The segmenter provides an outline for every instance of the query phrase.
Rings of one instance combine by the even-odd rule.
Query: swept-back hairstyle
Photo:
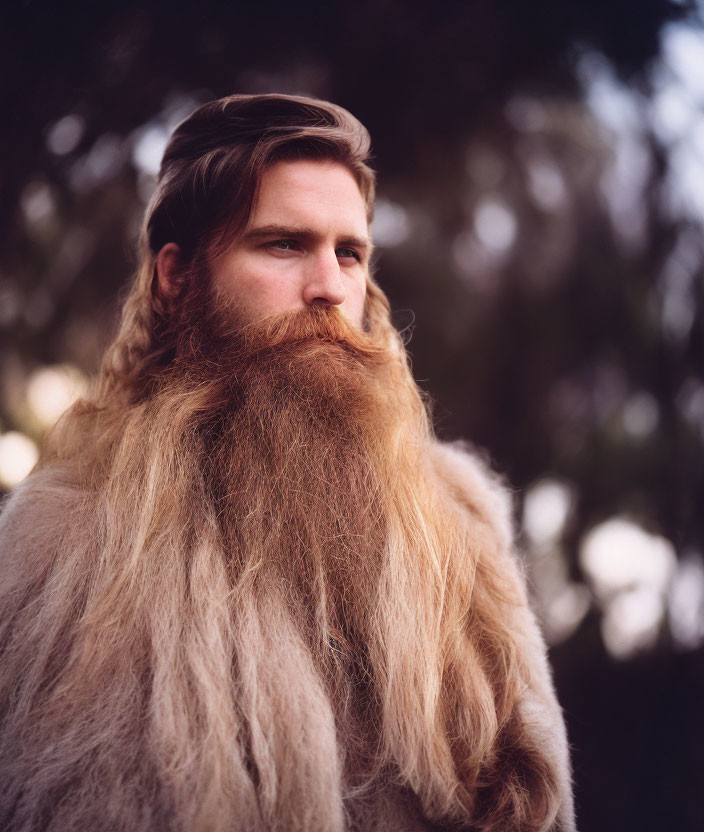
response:
[[[122,390],[131,398],[138,398],[150,373],[161,368],[172,352],[174,330],[170,320],[171,313],[157,292],[156,258],[161,248],[170,241],[178,245],[181,253],[182,292],[195,291],[207,278],[209,261],[221,254],[246,224],[255,203],[263,172],[277,161],[304,159],[332,160],[346,166],[355,177],[365,204],[369,223],[374,216],[375,176],[369,165],[370,141],[367,129],[344,108],[321,100],[276,94],[259,95],[233,95],[200,106],[176,128],[165,150],[156,188],[146,210],[140,241],[140,262],[132,288],[124,306],[119,335],[105,357],[100,394],[110,396]],[[385,335],[391,339],[387,301],[370,276],[368,283],[364,326],[378,337]]]

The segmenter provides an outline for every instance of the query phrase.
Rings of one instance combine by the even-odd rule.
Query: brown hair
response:
[[[148,209],[145,224],[146,237],[151,251],[155,255],[167,242],[177,242],[187,257],[197,255],[214,230],[223,230],[229,239],[240,230],[249,217],[263,172],[275,161],[298,158],[334,160],[348,167],[355,177],[366,204],[369,223],[373,215],[375,185],[373,172],[368,165],[370,141],[366,128],[346,110],[334,104],[309,98],[270,94],[253,96],[233,95],[201,106],[179,125],[166,147],[156,190]]]
[[[185,290],[197,291],[207,279],[209,262],[223,252],[249,219],[264,171],[277,161],[296,159],[334,160],[348,168],[355,177],[365,202],[368,221],[372,221],[375,195],[375,175],[369,166],[370,140],[367,129],[345,109],[329,102],[303,97],[269,94],[265,95],[232,95],[200,106],[176,128],[166,148],[154,193],[146,210],[140,244],[140,262],[131,291],[125,301],[119,335],[106,355],[101,381],[101,393],[111,395],[122,389],[132,399],[143,393],[146,378],[169,362],[173,346],[172,314],[156,290],[156,255],[166,243],[175,242],[181,250]],[[364,327],[371,332],[388,328],[388,302],[369,276]]]

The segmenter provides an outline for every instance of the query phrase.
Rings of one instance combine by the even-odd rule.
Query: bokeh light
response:
[[[614,517],[593,528],[583,540],[580,551],[580,563],[603,610],[602,630],[605,646],[614,657],[625,658],[644,648],[652,646],[656,641],[666,608],[666,599],[677,562],[674,548],[671,542],[661,536],[651,534],[627,517]]]
[[[32,415],[42,429],[51,428],[66,409],[85,392],[87,384],[85,377],[77,368],[69,365],[43,367],[36,370],[29,377],[26,390],[26,399]]]
[[[39,450],[35,442],[27,436],[17,431],[10,431],[0,435],[0,485],[7,489],[14,488],[28,475],[38,460],[39,456]]]

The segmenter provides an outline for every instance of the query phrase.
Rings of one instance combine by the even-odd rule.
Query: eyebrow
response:
[[[250,241],[270,237],[292,238],[304,240],[314,240],[321,236],[312,229],[304,227],[274,225],[256,226],[243,234],[243,240]],[[366,252],[373,248],[371,238],[352,235],[344,235],[338,241],[338,245],[346,245],[361,249]]]

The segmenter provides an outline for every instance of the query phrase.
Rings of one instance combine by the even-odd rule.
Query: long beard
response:
[[[347,323],[335,309],[313,308],[240,328],[231,308],[210,301],[207,314],[182,327],[172,373],[167,374],[156,400],[199,402],[180,436],[192,444],[186,455],[200,464],[202,501],[217,520],[217,533],[231,590],[237,677],[256,680],[254,690],[243,684],[238,709],[246,727],[242,752],[255,772],[260,794],[271,796],[264,820],[269,827],[336,828],[346,798],[365,793],[381,773],[382,695],[374,680],[373,664],[383,660],[377,644],[389,575],[389,515],[399,476],[417,475],[430,431],[426,413],[402,353],[393,354]]]
[[[389,355],[362,332],[349,325],[336,309],[315,307],[232,330],[222,314],[196,325],[196,335],[184,331],[187,349],[178,348],[173,373],[166,377],[161,395],[167,400],[204,396],[185,435],[194,442],[189,455],[200,460],[206,499],[218,517],[220,531],[235,579],[251,560],[259,561],[267,582],[284,582],[289,592],[316,614],[319,623],[344,614],[352,585],[368,598],[378,576],[384,546],[389,477],[398,473],[399,458],[415,445],[417,453],[429,427],[426,415],[404,361]]]
[[[378,705],[369,678],[367,647],[374,626],[386,553],[390,472],[397,474],[399,442],[417,444],[427,426],[414,386],[405,386],[407,367],[348,324],[336,309],[312,308],[242,328],[230,328],[230,315],[206,318],[206,331],[187,335],[188,350],[178,351],[175,373],[177,389],[184,383],[201,385],[205,377],[211,388],[212,405],[197,416],[194,435],[200,435],[204,491],[215,514],[235,591],[242,583],[261,600],[275,598],[285,607],[333,706],[337,729],[349,738],[345,762],[349,777],[358,778],[374,755],[379,726]]]

